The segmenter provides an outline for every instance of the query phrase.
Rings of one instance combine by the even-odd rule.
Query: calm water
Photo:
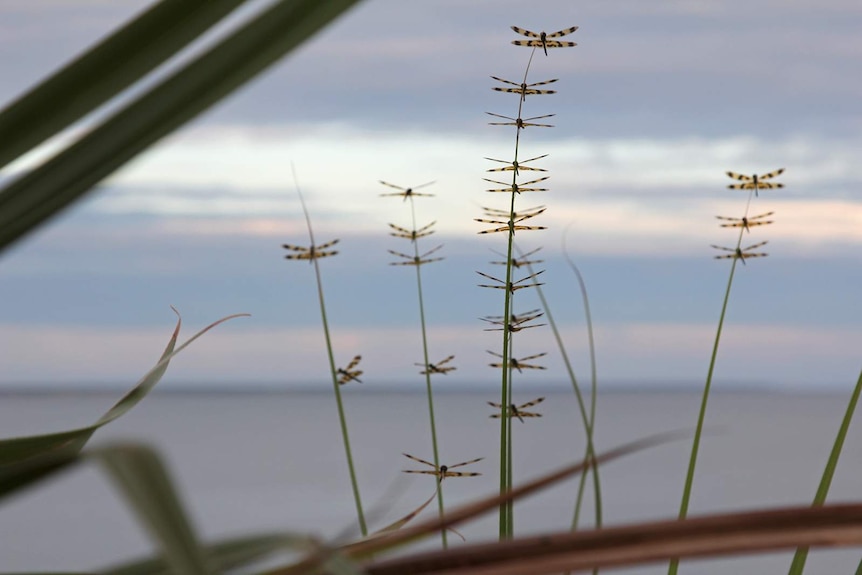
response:
[[[202,536],[209,538],[266,530],[295,530],[334,536],[352,527],[353,512],[333,398],[309,393],[210,395],[156,394],[123,418],[97,434],[95,443],[134,438],[156,445],[165,458]],[[844,408],[845,396],[716,394],[711,398],[708,423],[718,430],[703,444],[691,513],[810,502]],[[0,515],[0,571],[94,569],[150,552],[149,541],[98,469],[87,466],[4,503]],[[406,452],[431,460],[426,407],[422,395],[348,392],[346,402],[363,497],[380,525],[401,515],[432,494],[433,478],[399,473],[413,465],[400,454]],[[606,465],[602,473],[607,524],[671,517],[677,510],[690,443],[684,442],[652,449]],[[439,394],[436,402],[442,461],[449,464],[484,456],[488,459],[471,466],[486,475],[446,481],[447,502],[456,503],[495,491],[495,456],[498,428],[489,418],[488,394]],[[598,450],[652,433],[694,426],[699,396],[676,393],[617,393],[600,396],[597,435]],[[541,407],[544,417],[516,426],[516,475],[524,480],[582,456],[583,436],[571,394],[551,394]],[[0,435],[30,434],[84,424],[97,418],[119,396],[108,395],[0,396]],[[566,529],[571,519],[574,481],[516,505],[516,530],[519,534]],[[680,573],[785,573],[789,562],[789,552],[734,560],[687,562]],[[852,429],[832,492],[831,501],[859,499],[862,469],[858,426]],[[862,549],[813,553],[806,574],[853,573]],[[495,535],[494,519],[464,525],[461,531],[472,543]],[[619,573],[665,573],[665,566],[619,571]]]

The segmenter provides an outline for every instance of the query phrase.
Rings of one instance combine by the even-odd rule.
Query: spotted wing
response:
[[[512,30],[521,35],[533,38],[540,38],[541,36],[540,34],[515,26],[511,26]]]
[[[522,121],[521,126],[522,128],[529,127],[556,127],[553,125],[543,124],[530,122],[526,121]]]
[[[715,245],[711,245],[713,248],[726,251],[735,253],[737,251],[734,249]],[[717,256],[715,257],[719,257],[721,256]]]
[[[426,465],[431,467],[436,470],[436,466],[434,464],[419,458],[406,453],[402,453],[404,456],[415,461]]]
[[[492,90],[500,92],[510,93],[514,93],[519,94],[523,96],[528,95],[548,95],[557,93],[555,90],[551,90],[527,88],[509,88],[494,86]]]
[[[390,263],[390,265],[405,265],[408,263],[412,263],[414,256],[404,254],[391,250],[387,250],[390,254],[404,258],[412,261],[408,262],[400,262]]]
[[[387,224],[398,233],[390,233],[393,235],[401,237],[401,236],[412,237],[412,233],[411,231],[391,223]]]
[[[768,243],[768,239],[767,241],[763,241],[749,246],[743,249],[742,251],[744,252],[761,247]]]
[[[743,174],[736,173],[731,171],[727,171],[726,174],[730,178],[742,181],[752,181],[754,177]]]
[[[520,410],[531,407],[540,403],[544,401],[545,399],[544,397],[540,397],[536,399],[528,402],[521,405],[517,406],[518,410]]]
[[[532,83],[527,85],[527,88],[550,84],[559,81],[559,79],[552,79],[550,80]]]
[[[546,45],[540,40],[512,40],[512,44],[519,46],[532,47],[543,47]]]
[[[755,185],[754,181],[740,184],[732,184],[728,185],[728,189],[775,189],[782,188],[785,186],[780,183],[764,182],[758,181]]]
[[[288,244],[283,244],[282,247],[289,250],[300,252],[310,252],[311,250],[312,249],[306,247]]]
[[[431,231],[427,231],[436,224],[436,220],[424,226],[416,231],[416,237],[423,237],[435,232]]]
[[[557,38],[565,36],[578,30],[579,26],[574,26],[569,28],[568,28],[552,33],[546,34],[546,38]]]
[[[783,173],[784,169],[785,168],[783,168],[776,170],[759,176],[757,180],[763,180],[770,179],[779,175]]]
[[[554,48],[573,47],[577,46],[577,43],[568,41],[546,40],[545,47],[550,48]]]
[[[451,361],[456,357],[453,355],[451,355],[438,362],[436,365],[438,368]]]
[[[478,274],[488,279],[498,282],[504,285],[500,286],[488,286],[491,287],[502,287],[506,286],[504,281],[489,275],[482,272],[477,271]]]
[[[448,466],[448,469],[452,469],[464,466],[478,462],[484,459],[482,456],[481,458],[479,458]]]

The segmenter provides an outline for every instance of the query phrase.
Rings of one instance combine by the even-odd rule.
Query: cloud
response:
[[[499,179],[483,156],[507,157],[504,150],[486,140],[452,135],[370,132],[343,124],[315,126],[294,125],[265,127],[214,126],[192,130],[155,149],[113,178],[87,207],[88,213],[110,217],[146,214],[157,216],[153,233],[198,234],[305,235],[301,208],[295,193],[290,161],[294,161],[316,230],[340,235],[381,233],[389,222],[409,227],[409,211],[400,199],[379,197],[388,190],[378,183],[379,178],[407,187],[437,179],[436,184],[423,190],[436,198],[418,198],[420,226],[436,220],[439,233],[467,238],[479,231],[480,206],[500,207],[498,195],[483,192],[490,185],[481,178]],[[603,254],[690,254],[708,244],[733,241],[718,228],[715,215],[741,217],[747,193],[727,190],[726,168],[749,174],[786,166],[783,190],[765,190],[752,206],[752,214],[775,211],[775,225],[760,231],[805,254],[828,254],[860,243],[862,208],[853,191],[862,183],[862,172],[852,152],[862,141],[811,141],[803,137],[780,142],[744,137],[721,139],[641,139],[619,140],[563,139],[548,146],[552,153],[535,164],[549,169],[549,193],[524,194],[518,205],[551,205],[541,219],[558,235],[569,223],[588,251]]]

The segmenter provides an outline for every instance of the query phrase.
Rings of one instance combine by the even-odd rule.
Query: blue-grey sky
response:
[[[487,125],[486,112],[515,116],[518,97],[492,91],[492,76],[521,79],[531,50],[510,45],[512,24],[535,31],[581,26],[571,37],[579,46],[535,55],[528,81],[556,79],[554,95],[528,97],[524,117],[553,114],[554,129],[528,128],[522,133],[521,158],[542,155],[549,191],[518,199],[518,207],[548,206],[534,222],[550,229],[517,234],[525,249],[543,246],[545,289],[582,380],[588,378],[584,316],[575,279],[559,254],[563,228],[589,287],[598,344],[599,377],[605,385],[702,385],[731,261],[713,259],[711,244],[735,246],[735,231],[718,227],[715,215],[741,216],[748,195],[726,189],[725,170],[760,174],[784,166],[783,190],[765,190],[752,203],[751,214],[774,211],[773,225],[752,229],[743,246],[766,240],[768,256],[738,267],[716,371],[721,384],[815,389],[851,386],[862,363],[862,207],[861,196],[862,6],[851,0],[635,0],[525,3],[505,0],[410,2],[367,0],[274,68],[113,176],[100,190],[0,257],[0,386],[131,384],[157,358],[173,326],[171,303],[183,313],[186,334],[226,314],[250,312],[253,316],[221,326],[176,359],[164,386],[247,384],[301,385],[325,379],[327,368],[311,266],[283,260],[282,243],[308,243],[290,167],[295,165],[320,242],[340,237],[340,255],[321,261],[338,363],[362,353],[366,384],[422,385],[413,363],[422,361],[413,269],[389,266],[388,249],[408,253],[410,244],[389,236],[387,222],[410,228],[409,204],[383,197],[380,179],[406,186],[437,180],[416,203],[419,226],[437,220],[435,235],[420,240],[425,251],[443,242],[446,260],[422,267],[433,361],[455,353],[458,370],[445,377],[451,387],[496,380],[484,350],[500,348],[498,332],[484,332],[479,316],[501,314],[503,294],[478,288],[476,270],[500,274],[489,249],[505,250],[504,234],[477,236],[481,206],[505,207],[502,194],[486,194],[487,159],[512,157],[514,129]],[[0,101],[6,103],[147,4],[140,1],[6,1],[0,7]],[[549,351],[548,370],[528,377],[538,384],[561,382],[565,378],[547,327],[519,333],[515,357]],[[54,142],[0,173],[5,181],[52,152]],[[539,307],[534,294],[522,290],[515,306],[520,311]],[[74,138],[93,121],[91,117],[60,138]]]

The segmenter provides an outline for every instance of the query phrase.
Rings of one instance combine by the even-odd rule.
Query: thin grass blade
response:
[[[175,348],[182,320],[178,317],[177,324],[167,345],[158,363],[145,374],[133,388],[98,420],[93,424],[75,429],[41,435],[4,439],[0,440],[0,471],[31,459],[60,454],[73,455],[81,450],[96,430],[121,416],[138,404],[161,379],[166,371],[170,360],[203,334],[216,326],[233,318],[244,316],[248,314],[235,314],[221,319],[202,329],[179,347]]]
[[[246,0],[210,0],[206,2],[189,2],[182,0],[163,0],[150,8],[8,105],[0,113],[0,168],[58,133],[100,106],[174,55],[227,15]]]
[[[183,125],[254,77],[355,3],[358,0],[281,0],[217,45],[135,100],[78,141],[37,168],[8,185],[0,194],[0,249],[7,247],[78,199],[99,182],[145,149]]]
[[[365,572],[370,575],[419,574],[446,573],[450,575],[532,575],[610,567],[634,566],[666,560],[670,558],[711,557],[780,550],[804,543],[827,547],[859,545],[862,541],[862,503],[817,507],[796,507],[706,516],[681,520],[668,520],[579,532],[566,532],[492,543],[463,546],[446,551],[426,552],[365,565]]]
[[[396,521],[373,533],[371,536],[372,537],[400,529],[412,520],[428,506],[436,498],[439,487],[439,481],[438,483],[438,487],[429,499],[414,510]]]
[[[220,572],[247,566],[259,561],[267,559],[286,551],[308,550],[314,547],[314,541],[305,534],[273,533],[269,534],[253,535],[228,539],[203,546],[209,563]],[[105,575],[170,575],[174,573],[163,557],[140,560],[110,567],[101,571]]]
[[[203,554],[162,462],[153,450],[144,445],[128,443],[107,446],[74,454],[66,452],[48,454],[44,457],[30,460],[0,470],[0,497],[9,495],[23,488],[33,486],[44,479],[88,461],[100,463],[116,483],[146,528],[163,549],[163,556],[173,572],[203,575],[210,573]]]
[[[812,504],[814,506],[820,506],[825,503],[851,422],[856,409],[862,388],[862,371],[859,376],[847,406],[844,417],[839,428]],[[788,575],[801,575],[804,569],[808,554],[808,548],[802,547],[795,552]],[[862,568],[862,562],[859,567]]]

